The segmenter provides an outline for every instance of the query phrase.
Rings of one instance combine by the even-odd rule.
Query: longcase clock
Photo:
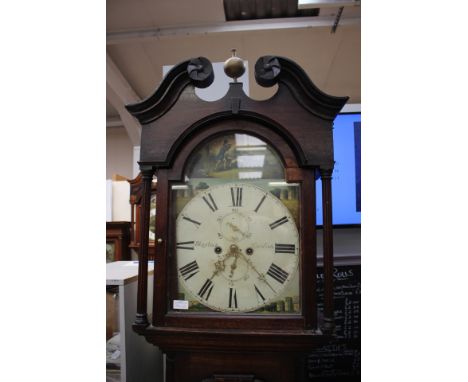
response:
[[[243,71],[242,60],[234,57],[226,62],[225,72],[234,79],[225,97],[212,103],[197,98],[194,89],[208,87],[214,80],[212,65],[206,58],[200,57],[181,62],[170,71],[154,94],[139,103],[127,106],[128,111],[142,124],[140,168],[142,175],[138,297],[134,330],[166,352],[166,381],[253,381],[276,382],[305,380],[305,355],[331,339],[333,331],[333,259],[331,205],[331,177],[334,164],[332,125],[334,118],[347,101],[347,97],[333,97],[320,91],[297,64],[284,57],[263,56],[255,64],[255,79],[263,87],[278,86],[274,96],[264,101],[253,100],[246,96],[236,79]],[[322,177],[325,295],[323,316],[318,317],[316,286],[316,177]],[[147,271],[152,181],[157,177],[153,311],[147,312]]]

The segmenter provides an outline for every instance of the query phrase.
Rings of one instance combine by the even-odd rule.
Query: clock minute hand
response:
[[[247,263],[257,274],[258,275],[260,280],[263,281],[276,295],[276,291],[275,290],[266,279],[264,275],[259,272],[252,263],[252,261],[248,258],[241,252],[239,252],[240,255]]]

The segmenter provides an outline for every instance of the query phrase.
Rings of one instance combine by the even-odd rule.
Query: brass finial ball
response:
[[[234,79],[235,81],[244,74],[245,70],[245,67],[244,62],[241,58],[236,56],[236,50],[232,48],[232,57],[231,57],[225,61],[224,66],[224,70],[227,76]]]

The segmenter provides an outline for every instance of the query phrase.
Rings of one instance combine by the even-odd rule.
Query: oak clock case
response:
[[[140,172],[137,177],[131,180],[127,180],[130,186],[130,200],[129,200],[131,209],[130,242],[129,247],[139,255],[140,244],[141,214],[142,188],[143,188],[142,179],[142,175]],[[155,244],[156,207],[156,191],[157,183],[155,179],[151,186],[150,214],[149,231],[149,259],[154,260]]]
[[[142,125],[140,157],[141,185],[141,221],[139,232],[139,272],[136,316],[133,329],[166,353],[166,381],[262,381],[266,382],[305,381],[305,365],[307,353],[331,340],[333,333],[333,259],[331,193],[331,177],[333,169],[333,120],[349,98],[330,96],[319,90],[297,64],[285,57],[263,56],[255,63],[255,78],[260,87],[278,86],[275,95],[268,100],[257,101],[248,97],[234,77],[225,96],[217,101],[207,102],[198,98],[194,89],[209,87],[214,79],[212,64],[202,56],[185,61],[173,67],[153,94],[143,101],[125,107]],[[323,317],[319,317],[316,286],[317,270],[315,177],[322,178],[324,292]],[[157,216],[155,224],[154,247],[155,262],[152,312],[147,312],[148,286],[148,262],[153,237],[149,236],[152,187],[154,176],[157,180],[156,196]],[[242,69],[241,59],[233,57],[229,60]]]
[[[284,168],[276,152],[262,140],[247,134],[232,133],[211,139],[195,151],[189,159],[185,176],[186,182],[172,185],[172,204],[175,236],[173,249],[178,283],[172,299],[172,308],[180,311],[203,312],[270,314],[292,314],[300,312],[299,270],[300,263],[299,216],[299,184],[287,183],[284,177]]]

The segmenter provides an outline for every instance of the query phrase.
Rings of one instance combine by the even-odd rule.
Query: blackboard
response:
[[[307,373],[310,381],[356,381],[360,379],[360,337],[361,316],[360,312],[361,300],[361,278],[360,265],[342,265],[334,267],[334,304],[336,331],[336,339],[332,342],[319,348],[307,357]],[[318,267],[317,284],[319,314],[323,315],[323,268]]]

